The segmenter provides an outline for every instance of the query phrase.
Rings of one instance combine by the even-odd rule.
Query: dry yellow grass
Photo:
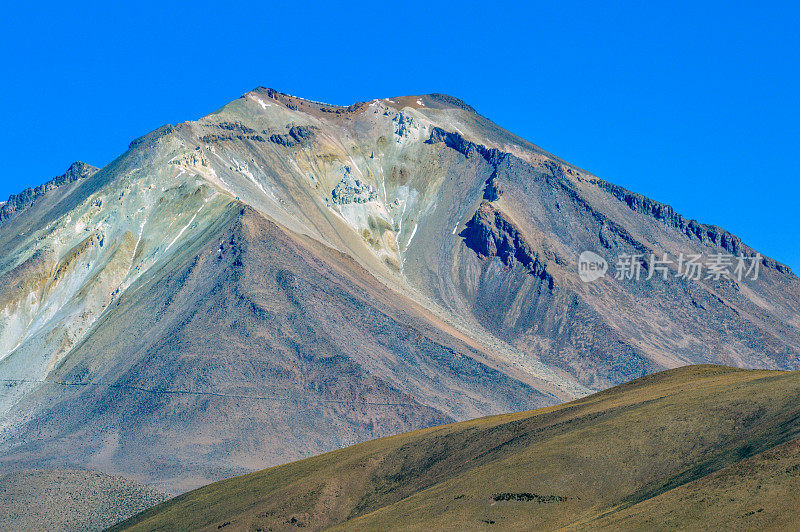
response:
[[[118,526],[129,530],[273,530],[338,528],[355,529],[531,529],[588,528],[635,529],[788,527],[800,522],[800,450],[795,439],[800,432],[800,372],[752,371],[716,366],[691,366],[651,375],[571,403],[527,412],[488,417],[376,440],[290,464],[215,483],[162,504]]]

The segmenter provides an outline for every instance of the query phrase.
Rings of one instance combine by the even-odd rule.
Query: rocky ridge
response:
[[[12,194],[7,201],[0,206],[0,224],[33,205],[42,196],[63,186],[84,178],[89,177],[98,171],[98,169],[81,161],[76,161],[70,165],[64,173],[41,185],[32,188],[28,188],[18,194]]]

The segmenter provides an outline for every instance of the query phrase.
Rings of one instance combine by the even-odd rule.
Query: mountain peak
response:
[[[405,107],[429,107],[437,109],[460,109],[472,113],[476,113],[474,108],[459,98],[450,95],[439,93],[432,93],[420,95],[412,95],[377,98],[366,102],[358,101],[348,105],[337,105],[313,100],[296,96],[270,88],[260,86],[245,94],[262,95],[282,103],[296,110],[301,110],[305,106],[312,106],[323,111],[327,110],[335,112],[339,109],[339,114],[346,111],[353,111],[362,109],[369,102],[382,101]]]
[[[63,178],[66,179],[77,179],[89,176],[98,171],[98,168],[82,161],[74,161],[67,169],[64,174],[55,179]]]
[[[450,95],[438,93],[432,93],[425,95],[425,97],[449,106],[461,109],[468,111],[472,113],[476,113],[476,110],[471,106],[462,100],[456,97]]]

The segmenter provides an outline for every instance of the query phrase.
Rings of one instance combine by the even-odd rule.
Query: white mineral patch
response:
[[[175,237],[165,249],[165,252],[169,250],[180,238],[186,230],[186,229],[190,227],[200,212],[205,206],[208,201],[208,198],[206,198],[200,208],[194,214],[187,224],[184,226],[182,228]]]
[[[404,251],[406,251],[410,245],[415,235],[418,228],[418,224],[415,224],[415,225],[409,238],[404,248]]]
[[[272,106],[272,104],[267,103],[257,97],[254,97],[254,98],[259,105],[264,109],[266,110],[267,108]]]
[[[357,172],[363,177],[364,175],[361,171],[357,164],[351,155],[349,158]]]

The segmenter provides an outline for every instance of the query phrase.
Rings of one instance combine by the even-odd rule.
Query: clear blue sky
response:
[[[304,97],[338,104],[396,95],[442,92],[460,97],[500,125],[599,176],[669,204],[687,216],[730,229],[754,247],[800,270],[799,197],[800,193],[800,8],[798,2],[713,3],[709,2],[594,2],[472,3],[400,3],[190,2],[137,2],[124,9],[105,2],[78,6],[44,0],[29,8],[6,3],[0,28],[0,96],[4,105],[0,141],[2,197],[52,178],[77,159],[102,166],[124,151],[131,140],[163,124],[199,118],[260,84]]]

